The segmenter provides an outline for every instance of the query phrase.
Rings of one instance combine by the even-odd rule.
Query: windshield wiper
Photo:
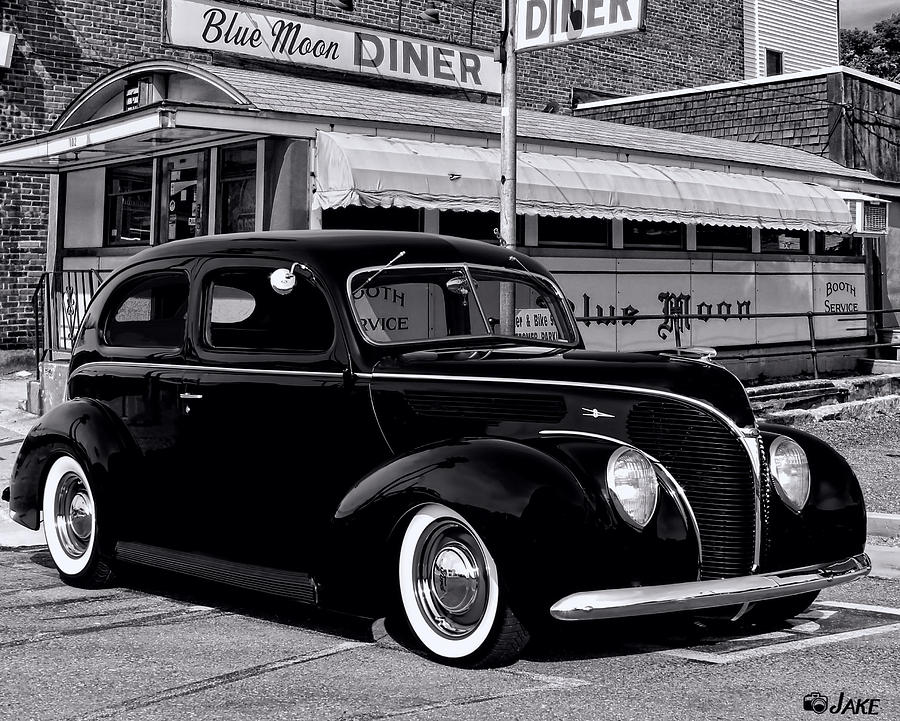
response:
[[[354,292],[360,292],[367,286],[380,274],[402,258],[406,254],[405,250],[401,252],[386,264],[379,269],[359,286]]]

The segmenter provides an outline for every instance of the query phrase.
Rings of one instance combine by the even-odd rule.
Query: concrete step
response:
[[[746,390],[748,395],[752,400],[755,396],[787,393],[804,389],[824,389],[834,387],[834,381],[827,379],[794,381],[754,386],[748,387]]]
[[[798,422],[809,420],[815,421],[865,419],[890,414],[896,415],[900,410],[900,395],[888,395],[860,400],[856,400],[809,409],[800,409],[765,412],[759,415],[760,420],[777,423],[784,425],[793,425]]]
[[[865,358],[858,361],[857,366],[862,373],[877,374],[896,374],[900,373],[900,360],[889,359],[885,358],[873,359]],[[895,355],[900,352],[895,350]]]
[[[824,405],[842,402],[847,400],[849,392],[846,388],[821,388],[799,389],[780,393],[762,394],[751,397],[751,406],[756,413],[782,410],[815,408]]]

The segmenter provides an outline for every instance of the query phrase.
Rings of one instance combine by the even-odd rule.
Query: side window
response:
[[[270,287],[269,276],[273,269],[252,268],[217,272],[210,275],[207,287],[207,312],[204,322],[204,339],[209,348],[281,351],[311,353],[327,351],[333,344],[335,327],[330,308],[323,293],[306,279],[299,276],[294,290],[284,295],[278,294]]]
[[[184,337],[189,288],[188,277],[179,273],[156,273],[142,278],[132,284],[112,302],[111,309],[106,318],[103,336],[106,344],[112,346],[149,347],[181,347]]]

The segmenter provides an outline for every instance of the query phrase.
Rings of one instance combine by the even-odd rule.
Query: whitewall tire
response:
[[[98,525],[95,500],[89,479],[82,465],[70,455],[61,455],[52,462],[47,474],[44,487],[42,506],[45,539],[53,561],[64,580],[96,585],[107,582],[111,574],[109,567],[102,558],[98,546]]]
[[[514,660],[527,642],[529,636],[504,602],[496,562],[475,529],[458,512],[439,504],[429,504],[416,511],[405,530],[400,547],[398,568],[400,594],[404,615],[415,637],[430,653],[444,661],[469,665],[493,665]]]

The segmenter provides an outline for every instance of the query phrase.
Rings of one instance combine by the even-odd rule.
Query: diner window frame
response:
[[[260,174],[260,145],[258,139],[246,139],[239,142],[229,143],[210,148],[210,154],[215,156],[215,162],[210,162],[210,173],[209,181],[210,191],[208,225],[214,233],[233,232],[243,231],[222,231],[223,182],[234,182],[252,177],[253,181],[254,205],[254,216],[253,231],[257,228],[259,223],[260,201],[259,185],[261,181]],[[222,172],[224,166],[223,157],[226,151],[252,147],[254,154],[254,168],[252,176],[248,174],[241,176],[225,177]]]
[[[154,158],[142,158],[109,165],[104,168],[104,179],[102,239],[101,248],[139,248],[148,247],[156,244],[154,233],[156,229],[155,217],[157,197],[156,180],[157,165]],[[113,196],[117,197],[137,195],[144,192],[149,193],[149,236],[147,242],[111,242],[112,221],[110,200]],[[115,170],[122,168],[145,164],[150,163],[150,171],[149,186],[146,191],[132,191],[116,193],[112,193],[111,187]]]

